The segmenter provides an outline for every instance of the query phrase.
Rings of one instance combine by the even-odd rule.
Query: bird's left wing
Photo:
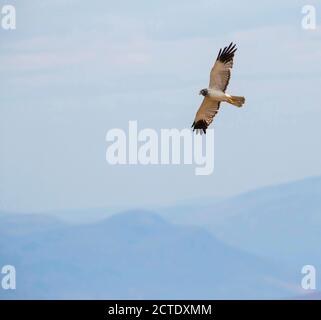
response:
[[[210,79],[209,88],[217,89],[225,92],[230,79],[230,75],[233,64],[234,53],[235,53],[237,49],[235,44],[231,43],[229,46],[224,48],[219,51],[216,61],[211,71],[210,75]]]
[[[213,100],[206,96],[207,97],[204,97],[203,101],[196,114],[194,121],[192,125],[193,129],[193,131],[199,129],[206,133],[206,130],[213,120],[218,111],[220,106],[220,102]]]

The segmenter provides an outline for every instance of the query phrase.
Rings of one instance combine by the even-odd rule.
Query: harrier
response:
[[[225,91],[229,83],[231,70],[233,66],[233,62],[234,54],[237,49],[235,44],[231,43],[228,47],[220,50],[214,65],[210,73],[210,77],[209,88],[202,89],[199,93],[205,97],[196,114],[192,127],[197,132],[206,133],[206,130],[212,122],[220,107],[220,102],[227,102],[235,106],[240,107],[244,104],[245,98],[241,96],[232,96],[225,93]]]

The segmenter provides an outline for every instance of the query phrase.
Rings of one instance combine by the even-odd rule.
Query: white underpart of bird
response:
[[[241,108],[246,100],[243,96],[236,96],[227,94],[225,91],[228,85],[230,78],[231,70],[233,66],[234,53],[235,53],[237,49],[235,44],[231,43],[230,45],[220,50],[214,65],[211,70],[210,76],[210,80],[208,88],[202,89],[199,94],[204,96],[203,101],[198,110],[192,125],[193,131],[196,130],[196,133],[206,133],[206,130],[212,122],[220,107],[220,102],[225,102]]]

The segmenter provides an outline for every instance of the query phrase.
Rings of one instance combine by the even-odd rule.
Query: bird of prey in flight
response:
[[[235,106],[240,107],[244,104],[245,98],[241,96],[232,96],[225,93],[227,87],[230,79],[231,70],[233,66],[233,62],[234,54],[237,49],[235,44],[231,43],[228,47],[220,50],[214,65],[211,70],[210,77],[209,88],[202,89],[199,94],[204,96],[204,99],[197,112],[192,126],[193,130],[200,131],[200,133],[206,133],[206,130],[212,122],[220,107],[220,102],[227,102]]]

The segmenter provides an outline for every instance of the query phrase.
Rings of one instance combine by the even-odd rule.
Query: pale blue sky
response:
[[[247,1],[159,1],[92,1],[86,4],[78,1],[10,1],[17,7],[17,31],[0,31],[0,79],[1,93],[0,116],[0,209],[16,211],[43,211],[62,208],[113,207],[117,206],[140,207],[171,203],[206,197],[228,196],[261,186],[321,174],[320,126],[321,102],[321,3],[309,0],[309,4],[316,4],[318,29],[308,32],[301,28],[301,9],[306,1]],[[227,45],[231,40],[239,46],[229,89],[233,94],[245,94],[247,101],[242,111],[229,106],[222,107],[215,123],[215,168],[212,176],[195,176],[192,166],[109,166],[105,160],[107,130],[115,127],[127,129],[128,120],[138,120],[140,128],[188,128],[200,103],[198,90],[208,85],[209,70],[220,47]],[[0,6],[9,2],[0,0]]]

